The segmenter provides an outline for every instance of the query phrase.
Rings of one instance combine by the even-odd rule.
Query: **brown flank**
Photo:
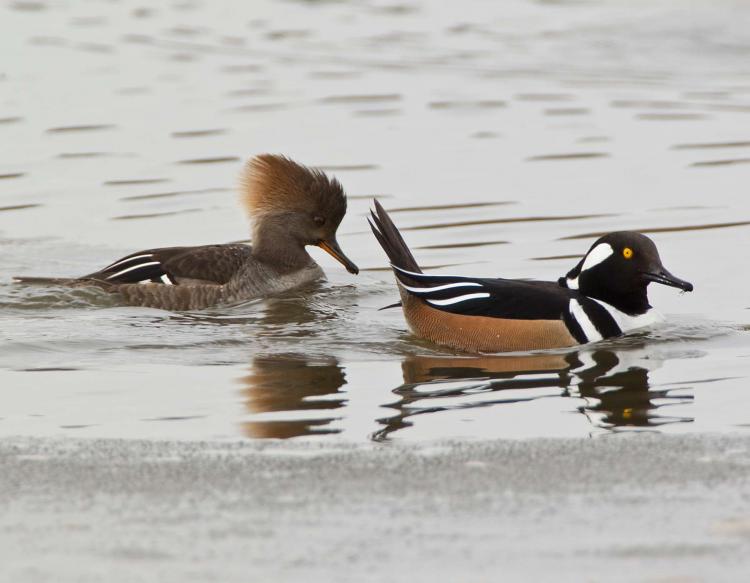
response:
[[[487,353],[559,348],[578,345],[562,320],[531,320],[509,319],[481,316],[470,316],[451,313],[432,308],[423,300],[410,295],[399,286],[406,320],[415,335],[452,348],[469,352],[483,352]]]

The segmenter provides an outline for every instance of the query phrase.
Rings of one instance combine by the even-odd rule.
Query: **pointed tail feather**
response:
[[[400,233],[381,204],[376,200],[374,200],[375,212],[371,211],[371,218],[369,222],[372,230],[379,243],[389,257],[391,264],[404,270],[418,273],[422,272]]]
[[[15,276],[11,279],[16,283],[32,285],[61,285],[71,287],[94,286],[104,288],[112,287],[108,282],[98,280],[82,278],[64,278],[46,277],[24,276]]]
[[[45,285],[69,285],[76,280],[72,278],[37,277],[31,276],[14,276],[13,281],[17,283]]]

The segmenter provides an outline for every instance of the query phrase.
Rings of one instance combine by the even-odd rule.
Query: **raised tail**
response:
[[[403,270],[416,273],[423,273],[397,228],[394,224],[385,210],[379,202],[374,200],[375,212],[371,211],[371,217],[368,221],[374,234],[381,246],[387,254],[392,265]]]

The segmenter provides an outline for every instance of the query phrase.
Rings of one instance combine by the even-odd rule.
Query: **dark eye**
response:
[[[326,220],[324,217],[318,216],[314,216],[313,218],[313,222],[318,226],[322,226],[325,224]]]

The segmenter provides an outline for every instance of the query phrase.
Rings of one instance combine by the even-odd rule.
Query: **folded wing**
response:
[[[562,314],[566,311],[572,295],[570,291],[551,282],[480,278],[446,275],[431,275],[407,271],[393,265],[394,272],[402,288],[410,294],[423,300],[430,306],[440,310],[458,314],[529,320],[540,319],[560,319]]]
[[[234,244],[193,247],[179,247],[145,250],[131,254],[116,261],[99,271],[83,276],[81,280],[93,280],[116,284],[153,283],[168,285],[193,284],[207,284],[222,285],[228,282],[231,278],[251,256],[251,249],[248,245]]]

